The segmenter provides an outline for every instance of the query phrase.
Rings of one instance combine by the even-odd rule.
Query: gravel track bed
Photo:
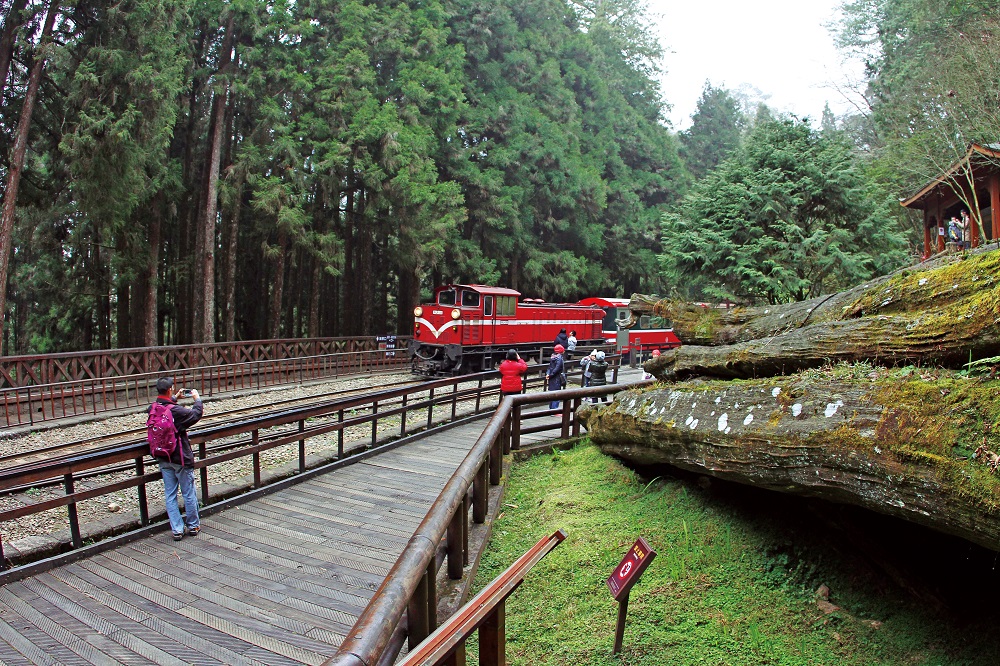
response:
[[[321,384],[269,390],[254,394],[205,400],[205,414],[247,407],[266,407],[278,401],[294,398],[321,397],[333,390],[381,388],[391,383],[412,379],[412,375],[404,373],[332,380]],[[0,441],[0,452],[4,455],[101,435],[110,432],[144,427],[146,415],[141,412]],[[69,525],[66,507],[58,508],[0,524],[0,533],[6,550],[10,544],[19,552],[29,551],[44,545],[51,545],[52,540],[69,541]],[[76,503],[81,529],[85,538],[111,527],[137,523],[139,516],[138,492],[133,488]],[[248,485],[252,480],[252,458],[248,456],[209,467],[209,487]],[[297,442],[260,452],[263,478],[295,462],[298,456]],[[32,488],[24,493],[0,497],[0,511],[64,496],[63,487]],[[306,453],[310,464],[335,458],[338,444],[337,432],[306,439]],[[147,485],[148,504],[152,521],[164,520],[162,483],[156,482]],[[371,442],[371,424],[367,423],[345,429],[345,449]],[[76,484],[77,491],[133,477],[132,470],[103,476],[91,481],[81,481]],[[379,437],[399,434],[401,418],[397,415],[378,420]],[[427,413],[425,409],[407,414],[407,431],[414,431],[426,425]],[[434,423],[451,420],[451,403],[434,408]],[[458,403],[457,416],[472,413],[475,401],[466,404]],[[482,401],[483,410],[495,407],[499,396],[491,396]],[[412,395],[409,402],[418,402],[425,394]],[[156,468],[151,459],[147,459],[147,471]],[[269,430],[261,430],[262,439]]]

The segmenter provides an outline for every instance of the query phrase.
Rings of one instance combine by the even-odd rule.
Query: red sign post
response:
[[[613,597],[619,604],[619,610],[613,654],[621,653],[630,589],[639,579],[656,554],[642,537],[639,537],[626,554],[606,582]]]

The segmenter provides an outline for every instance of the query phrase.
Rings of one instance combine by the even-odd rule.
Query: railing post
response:
[[[261,485],[261,476],[260,451],[256,450],[252,453],[252,458],[254,482],[254,488],[259,488]],[[256,447],[259,443],[259,429],[255,429],[252,434],[251,446]]]
[[[428,407],[427,424],[427,428],[430,429],[432,425],[433,414],[434,400],[434,389],[430,388],[428,394]]]
[[[505,420],[500,434],[501,450],[501,455],[506,455],[510,454],[511,448],[511,434],[512,416],[513,412],[511,412]]]
[[[374,448],[377,444],[377,426],[378,420],[377,416],[378,410],[378,402],[376,399],[372,404],[372,433],[371,446]]]
[[[304,437],[298,440],[299,473],[303,473],[305,470],[306,459],[305,452],[305,441]],[[298,430],[300,434],[304,432],[304,419],[298,422]]]
[[[2,535],[0,535],[0,570],[7,570],[11,567],[4,554],[2,538]]]
[[[521,405],[515,404],[512,411],[511,420],[511,449],[516,450],[520,449],[520,436],[521,414]]]
[[[569,400],[563,400],[561,406],[562,410],[561,417],[561,429],[560,434],[562,439],[566,439],[569,437],[570,427],[571,405]]]
[[[619,357],[617,362],[613,368],[613,372],[612,383],[616,384],[618,383],[620,367],[621,367],[621,357]]]
[[[408,642],[408,649],[412,650],[429,635],[428,612],[428,596],[426,572],[424,572],[407,606]]]
[[[463,557],[464,544],[462,537],[462,505],[460,505],[458,510],[449,523],[447,530],[447,565],[448,577],[452,580],[461,580],[464,568]]]
[[[427,588],[427,603],[428,633],[433,632],[437,627],[437,606],[436,573],[437,575],[436,564],[437,562],[436,557],[432,557],[425,572],[425,584]]]
[[[572,415],[572,433],[573,437],[578,437],[580,434],[580,423],[578,415],[578,411],[582,401],[582,398],[573,398]]]
[[[463,560],[463,566],[468,566],[470,562],[470,558],[469,539],[470,535],[469,522],[469,507],[468,492],[463,497],[461,508],[462,520]]]
[[[480,376],[478,383],[477,393],[476,396],[475,413],[479,413],[483,387],[483,378]],[[502,394],[501,397],[502,400]]]
[[[502,469],[502,450],[503,430],[500,435],[493,443],[490,449],[489,458],[489,481],[490,485],[499,485],[501,479]]]
[[[149,522],[149,514],[147,493],[146,488],[146,484],[142,483],[136,487],[137,493],[138,504],[140,515],[140,524],[145,527]],[[142,456],[135,458],[135,471],[137,476],[144,476],[144,460]]]
[[[484,523],[486,518],[488,506],[488,467],[489,461],[487,457],[478,468],[474,478],[473,487],[473,521],[478,524]]]
[[[410,394],[404,393],[402,397],[401,406],[400,420],[401,425],[400,434],[401,437],[405,436],[406,432],[406,426],[407,410],[406,408],[408,396]]]
[[[338,429],[338,461],[344,458],[344,442],[345,436],[343,427]],[[338,423],[342,424],[344,420],[344,410],[338,410]]]
[[[208,467],[202,467],[200,470],[200,476],[202,488],[202,504],[206,506],[209,502],[209,494],[208,471]],[[201,442],[199,445],[199,459],[204,460],[207,456],[207,442]]]
[[[455,420],[457,413],[457,400],[458,386],[459,382],[455,381],[453,384],[453,390],[451,410],[451,419]]]
[[[495,607],[492,613],[487,616],[479,629],[479,666],[504,666],[505,662],[505,601],[500,601]]]
[[[82,547],[82,539],[79,522],[77,509],[75,500],[71,500],[67,507],[73,546],[74,548],[78,548]],[[74,493],[74,484],[72,472],[64,475],[64,484],[66,495],[69,496]]]

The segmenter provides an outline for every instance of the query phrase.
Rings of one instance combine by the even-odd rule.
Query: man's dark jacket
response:
[[[177,438],[180,445],[171,455],[169,461],[187,467],[193,466],[194,460],[193,452],[188,435],[187,430],[201,419],[203,414],[203,405],[201,400],[196,400],[192,408],[187,408],[177,404],[176,400],[159,396],[156,401],[157,403],[170,406],[175,427],[177,431]],[[168,460],[165,458],[158,458],[158,460]]]

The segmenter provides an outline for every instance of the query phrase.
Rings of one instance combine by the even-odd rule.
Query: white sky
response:
[[[663,96],[673,107],[669,117],[675,130],[687,128],[707,78],[715,86],[737,91],[746,86],[758,89],[768,105],[775,110],[809,117],[817,126],[826,101],[837,115],[853,110],[850,100],[834,86],[861,79],[862,67],[856,62],[845,63],[825,25],[838,16],[838,8],[844,0],[648,0],[649,10],[659,26],[659,37],[665,51],[663,63],[666,73],[662,79]]]

